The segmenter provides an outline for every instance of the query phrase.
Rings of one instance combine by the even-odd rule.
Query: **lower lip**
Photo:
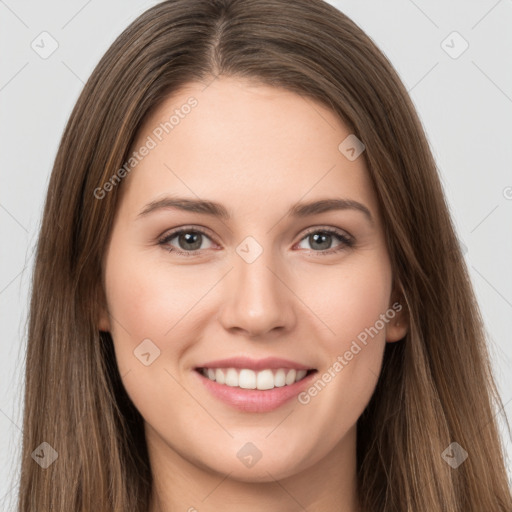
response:
[[[207,378],[198,371],[193,371],[201,380],[210,393],[223,402],[244,412],[268,412],[277,409],[296,396],[306,387],[308,386],[317,372],[312,372],[301,380],[292,384],[267,390],[247,389],[220,384]]]

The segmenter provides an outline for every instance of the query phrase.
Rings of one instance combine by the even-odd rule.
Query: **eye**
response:
[[[157,242],[170,252],[175,252],[178,254],[188,256],[196,255],[200,250],[211,248],[211,244],[205,247],[202,243],[206,240],[212,241],[211,240],[204,231],[196,228],[183,228],[167,234]],[[171,243],[175,238],[176,240],[177,247]]]
[[[182,228],[166,234],[157,242],[166,250],[185,256],[197,256],[202,250],[212,248],[212,242],[210,237],[203,230],[196,228]],[[311,244],[311,252],[321,255],[329,255],[354,246],[354,239],[342,231],[331,228],[314,228],[307,232],[298,245],[307,242]],[[333,240],[338,241],[338,245],[332,248]],[[202,243],[209,241],[205,247]]]
[[[317,253],[320,255],[327,255],[332,254],[353,246],[354,242],[353,238],[341,231],[330,228],[315,228],[307,232],[306,236],[302,239],[300,243],[306,242],[311,244],[313,252]],[[331,248],[333,240],[338,240],[339,244],[333,248]]]

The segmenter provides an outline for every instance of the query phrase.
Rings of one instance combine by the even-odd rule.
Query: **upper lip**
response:
[[[246,357],[235,357],[207,362],[196,367],[199,368],[229,368],[250,369],[257,371],[267,369],[276,369],[283,368],[303,370],[307,370],[314,369],[309,366],[304,365],[297,362],[281,358],[269,357],[257,360]]]

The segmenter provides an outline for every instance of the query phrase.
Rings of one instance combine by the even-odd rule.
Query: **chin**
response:
[[[297,457],[297,453],[277,453],[273,450],[271,456],[266,457],[263,449],[258,456],[255,446],[248,442],[243,445],[241,449],[232,450],[226,449],[230,456],[216,454],[214,460],[197,460],[194,462],[196,466],[201,466],[203,470],[220,474],[224,476],[228,475],[231,480],[250,483],[265,482],[272,482],[290,477],[302,471],[314,463],[314,460],[309,464]]]

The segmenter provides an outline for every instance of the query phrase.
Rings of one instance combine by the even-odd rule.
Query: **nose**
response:
[[[226,330],[243,334],[250,337],[265,338],[279,336],[293,328],[296,318],[293,303],[294,295],[287,282],[287,273],[283,265],[273,259],[269,251],[265,251],[254,261],[250,262],[246,261],[235,253],[233,260],[234,267],[224,281],[223,297],[225,297],[218,316],[220,322]]]

